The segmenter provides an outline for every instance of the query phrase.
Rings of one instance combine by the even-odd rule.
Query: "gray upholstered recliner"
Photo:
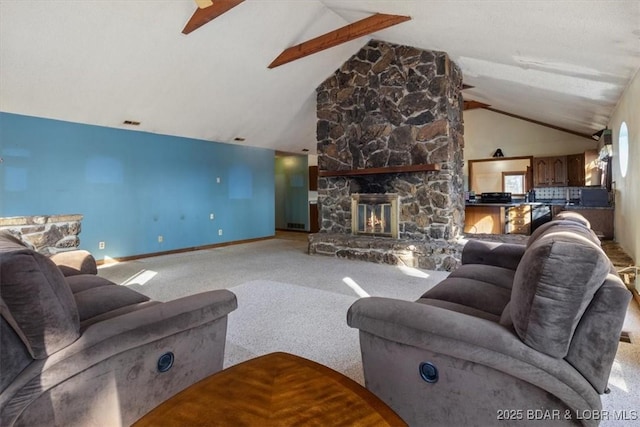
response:
[[[631,296],[614,270],[593,232],[573,217],[540,226],[530,238],[527,246],[471,241],[463,249],[462,266],[414,302],[372,297],[358,300],[348,311],[348,325],[360,329],[360,341],[366,386],[388,404],[412,426],[453,425],[465,426],[510,425],[598,424],[597,415],[601,407],[600,394],[604,393],[619,341],[620,333]]]
[[[237,307],[235,295],[225,290],[206,292],[164,303],[149,300],[146,296],[97,276],[95,262],[88,252],[80,251],[47,257],[22,245],[19,239],[6,232],[0,231],[0,426],[108,426],[129,425],[163,401],[203,378],[222,369],[227,325],[227,314]]]

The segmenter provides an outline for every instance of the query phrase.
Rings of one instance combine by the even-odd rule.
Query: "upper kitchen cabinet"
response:
[[[559,186],[567,186],[567,156],[555,156],[553,157],[542,157],[534,158],[533,163],[533,176],[534,186],[538,187]]]
[[[567,180],[569,186],[586,186],[599,184],[593,176],[593,172],[597,170],[597,166],[595,164],[597,157],[597,150],[588,150],[582,153],[567,156]]]

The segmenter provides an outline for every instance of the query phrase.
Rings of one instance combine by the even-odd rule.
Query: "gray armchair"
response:
[[[235,295],[225,290],[207,292],[164,303],[154,301],[126,287],[114,284],[96,275],[95,262],[88,252],[78,252],[49,258],[23,246],[19,240],[4,231],[0,234],[0,426],[82,426],[129,425],[163,401],[203,378],[222,369],[226,334],[227,314],[237,307]]]
[[[366,386],[394,409],[405,421],[414,426],[440,425],[481,426],[518,424],[556,425],[572,424],[597,425],[598,421],[584,415],[601,409],[600,394],[605,392],[631,294],[622,283],[592,232],[585,226],[573,221],[552,221],[535,232],[526,246],[469,241],[463,251],[461,267],[414,302],[382,298],[367,298],[356,301],[348,311],[348,325],[360,329],[360,341]]]

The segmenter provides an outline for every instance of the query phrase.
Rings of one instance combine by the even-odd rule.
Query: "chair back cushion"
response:
[[[573,211],[562,211],[555,215],[554,219],[561,220],[573,221],[581,224],[590,229],[591,227],[590,221],[589,221],[582,215],[577,212]]]
[[[546,223],[537,228],[534,232],[532,232],[527,242],[527,247],[529,247],[540,238],[552,232],[569,231],[582,235],[600,246],[600,241],[596,234],[589,228],[585,225],[579,222],[566,219],[558,219]]]
[[[577,369],[593,386],[600,394],[604,393],[607,387],[610,373],[618,347],[620,334],[632,295],[626,287],[612,265],[611,270],[604,283],[598,290],[579,323],[576,329],[567,355],[565,359]]]
[[[603,283],[609,273],[611,264],[599,245],[592,241],[587,234],[575,232],[574,227],[554,227],[528,247],[515,273],[510,305],[510,311],[514,328],[519,336],[527,345],[551,356],[561,358],[567,355],[574,331],[582,316],[597,290]]]
[[[8,310],[4,301],[0,297],[0,393],[2,393],[11,383],[29,364],[33,362],[33,358],[28,351],[25,343],[26,339],[20,336],[16,331],[20,331]]]
[[[20,330],[15,332],[20,336],[32,357],[36,359],[42,359],[75,341],[79,336],[79,321],[77,309],[73,296],[62,274],[52,261],[45,256],[29,249],[0,252],[0,294],[16,325]]]

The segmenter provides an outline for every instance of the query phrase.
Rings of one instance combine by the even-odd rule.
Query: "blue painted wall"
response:
[[[275,218],[276,228],[281,229],[304,230],[309,231],[308,181],[308,157],[299,155],[290,155],[288,156],[277,156],[275,162],[275,173],[276,197]],[[302,224],[304,228],[291,227],[290,224]]]
[[[131,256],[274,235],[275,215],[274,151],[142,132],[72,123],[5,113],[0,113],[0,198],[0,217],[83,213],[81,248],[89,250],[98,258]],[[100,241],[107,242],[104,250],[97,249]],[[163,235],[163,243],[158,242],[158,235]],[[216,216],[210,221],[211,212]]]

